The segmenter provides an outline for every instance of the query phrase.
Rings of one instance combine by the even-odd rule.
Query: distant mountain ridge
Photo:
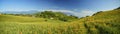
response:
[[[33,10],[35,11],[2,11],[1,13],[13,14],[29,14],[39,12],[37,11]]]
[[[2,11],[1,13],[13,14],[31,14],[39,12],[43,12],[43,11],[31,10],[29,11]],[[55,12],[59,12],[69,15],[73,15],[73,13],[60,11],[52,11]]]

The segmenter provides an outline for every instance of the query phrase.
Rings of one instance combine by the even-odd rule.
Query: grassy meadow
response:
[[[95,14],[95,15],[82,18],[81,18],[78,20],[74,20],[71,22],[66,22],[57,20],[53,20],[45,18],[41,18],[29,17],[20,16],[6,15],[0,15],[0,34],[120,34],[120,9],[116,9],[116,10],[105,11]]]

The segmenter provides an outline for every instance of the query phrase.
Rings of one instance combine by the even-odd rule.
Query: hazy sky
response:
[[[92,11],[94,12],[95,11],[109,10],[114,9],[120,6],[120,0],[0,0],[0,11],[23,11],[36,10],[54,10],[67,11],[73,11],[77,13],[80,12],[80,13],[82,12],[89,11],[87,12]]]

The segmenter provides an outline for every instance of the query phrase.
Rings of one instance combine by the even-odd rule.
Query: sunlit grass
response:
[[[76,21],[70,22],[66,22],[55,20],[53,20],[42,18],[26,17],[18,16],[4,15],[0,15],[0,34],[120,34],[120,20],[119,22],[120,18],[120,10],[114,10],[110,11],[102,12],[94,16],[86,17],[82,19]],[[45,21],[46,20],[48,21]]]

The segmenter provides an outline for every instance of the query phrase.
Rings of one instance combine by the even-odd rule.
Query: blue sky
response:
[[[110,10],[114,9],[120,6],[120,0],[0,0],[0,11],[23,11],[36,10],[41,10],[39,11],[46,10],[51,10],[58,11],[56,10],[60,11],[73,12],[77,14],[81,13],[84,12],[82,13],[88,12],[92,12],[89,14],[91,14],[97,11]]]

